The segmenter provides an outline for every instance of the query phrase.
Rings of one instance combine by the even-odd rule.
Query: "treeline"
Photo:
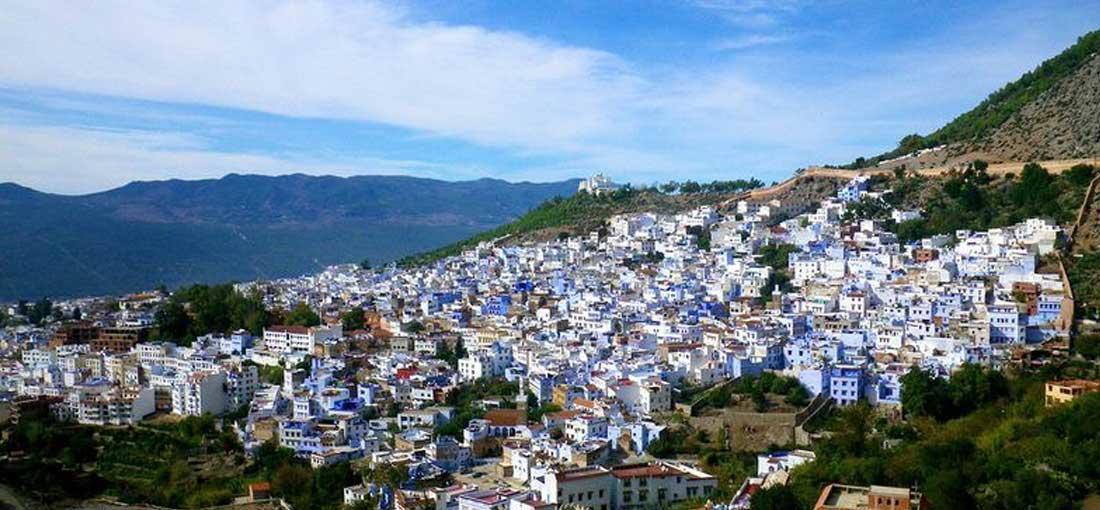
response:
[[[671,181],[648,188],[665,194],[706,194],[743,192],[763,187],[764,183],[755,177],[747,180],[743,179],[720,181],[714,181],[707,183],[701,183],[691,180],[681,182]]]
[[[25,419],[11,429],[0,450],[5,453],[22,452],[23,456],[4,463],[0,468],[0,474],[5,483],[47,501],[104,496],[114,497],[127,504],[147,504],[175,508],[203,508],[231,503],[234,497],[247,494],[248,483],[270,482],[273,494],[286,500],[295,508],[334,509],[341,508],[343,488],[360,482],[364,478],[353,471],[349,462],[312,470],[307,461],[295,457],[293,451],[269,442],[258,447],[252,460],[246,459],[241,445],[232,430],[219,428],[215,418],[205,415],[186,418],[175,424],[109,428],[60,424],[47,417]],[[382,469],[369,473],[385,483],[399,484],[406,476],[399,470]]]
[[[257,294],[246,296],[236,290],[232,284],[212,285],[200,285],[181,288],[173,293],[169,299],[159,307],[155,314],[156,338],[188,345],[198,336],[214,332],[226,333],[240,329],[245,329],[256,335],[261,334],[264,327],[276,322],[276,318],[266,310],[261,297]]]
[[[914,367],[899,380],[904,390],[901,396],[902,406],[907,416],[916,417],[928,417],[941,421],[964,416],[983,406],[1007,396],[1009,388],[1007,379],[998,371],[984,369],[976,365],[966,364],[948,379],[942,378],[929,371]]]
[[[6,310],[0,308],[0,327],[20,324],[24,322],[36,326],[41,325],[50,320],[62,320],[66,318],[64,312],[58,307],[54,306],[50,299],[44,297],[32,303],[25,300],[18,300],[15,309],[15,316],[9,316]],[[72,318],[76,320],[80,320],[80,311],[77,307]]]
[[[991,94],[975,108],[960,115],[947,124],[927,136],[913,134],[903,137],[895,150],[870,158],[858,158],[844,168],[861,168],[875,165],[880,162],[907,155],[919,150],[954,143],[978,140],[990,134],[1026,105],[1036,99],[1062,79],[1072,74],[1100,50],[1100,31],[1094,31],[1080,37],[1075,44],[1056,56],[1045,61],[1036,68]]]

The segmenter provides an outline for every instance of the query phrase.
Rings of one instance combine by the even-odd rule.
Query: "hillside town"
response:
[[[786,481],[789,470],[815,461],[813,434],[802,427],[818,411],[864,403],[885,413],[901,410],[902,378],[915,366],[945,379],[965,365],[995,369],[1026,360],[1034,349],[1067,341],[1075,307],[1065,276],[1050,256],[1066,235],[1057,223],[1037,217],[991,231],[961,231],[904,244],[878,220],[860,217],[858,204],[880,200],[890,190],[872,190],[868,177],[856,177],[820,204],[740,201],[672,214],[620,214],[589,234],[514,245],[487,243],[428,265],[410,268],[337,266],[310,276],[236,284],[240,294],[261,296],[265,308],[288,310],[304,305],[320,319],[313,325],[272,324],[259,331],[210,331],[189,341],[150,335],[167,292],[129,295],[97,314],[92,299],[56,303],[64,315],[85,309],[79,320],[7,328],[0,339],[0,396],[5,421],[43,412],[60,421],[116,428],[190,416],[219,415],[249,455],[273,443],[318,469],[347,462],[368,468],[398,467],[404,480],[396,487],[367,480],[343,489],[344,503],[390,510],[543,510],[557,507],[618,510],[682,504],[715,509],[748,509],[753,493]],[[769,374],[798,381],[787,404],[795,425],[780,450],[760,445],[756,473],[720,491],[726,482],[689,457],[662,458],[651,453],[675,422],[700,415],[698,394]],[[852,486],[839,479],[821,489],[817,508],[924,508],[929,505],[917,487]],[[1100,388],[1096,383],[1069,380],[1047,384],[1047,405],[1059,405]],[[605,177],[583,180],[581,192],[602,193],[615,188]],[[922,210],[890,210],[895,223],[921,217]],[[362,316],[354,330],[340,317],[350,309]],[[748,435],[755,426],[724,428],[722,434]],[[270,488],[256,483],[250,497],[261,498]],[[765,404],[745,415],[768,415]]]

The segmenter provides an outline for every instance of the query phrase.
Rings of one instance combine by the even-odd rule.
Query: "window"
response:
[[[602,498],[603,498],[605,494],[605,490],[604,489],[600,489],[598,492],[599,497]]]

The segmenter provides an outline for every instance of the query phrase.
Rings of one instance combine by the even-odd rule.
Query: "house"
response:
[[[1045,405],[1048,407],[1059,405],[1071,402],[1082,395],[1090,393],[1100,392],[1100,381],[1094,381],[1078,379],[1069,379],[1071,380],[1049,381],[1045,384]]]
[[[866,487],[835,484],[830,484],[823,489],[815,505],[813,510],[920,510],[929,508],[928,503],[920,492],[916,492],[909,489],[883,486],[872,486]]]
[[[757,475],[763,477],[779,471],[789,471],[794,468],[803,464],[814,461],[817,458],[814,452],[806,450],[795,450],[791,451],[779,451],[757,455]]]
[[[616,482],[615,491],[615,510],[632,509],[636,508],[663,507],[687,500],[706,499],[718,486],[716,477],[684,464],[662,461],[649,464],[632,464],[616,466],[611,471]]]

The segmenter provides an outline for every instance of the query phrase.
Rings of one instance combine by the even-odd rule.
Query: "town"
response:
[[[106,304],[93,298],[52,303],[58,320],[7,328],[0,342],[0,418],[13,423],[44,416],[57,422],[115,428],[215,415],[248,456],[278,446],[315,469],[347,464],[364,471],[396,470],[395,483],[369,477],[343,488],[342,504],[390,510],[536,510],[574,508],[615,510],[655,507],[749,509],[754,494],[787,482],[790,470],[815,462],[816,417],[854,406],[867,406],[884,416],[901,414],[907,374],[915,370],[943,380],[967,366],[996,371],[1068,342],[1075,304],[1066,276],[1052,255],[1067,234],[1052,220],[1031,218],[1006,228],[955,232],[903,244],[879,219],[860,217],[866,203],[883,204],[890,190],[868,176],[856,176],[820,203],[742,200],[671,214],[644,213],[615,216],[596,232],[525,243],[485,242],[454,257],[417,267],[340,265],[310,276],[235,284],[233,291],[261,302],[264,310],[287,310],[278,323],[231,331],[211,329],[186,340],[164,335],[172,295],[165,291],[130,295]],[[756,471],[734,481],[707,470],[700,458],[674,452],[683,422],[756,450]],[[919,487],[863,486],[838,480],[821,487],[816,509],[925,508],[930,505]],[[1099,383],[1065,378],[1047,383],[1046,404],[1054,406],[1100,390]],[[272,483],[258,480],[233,497],[251,502],[273,498]],[[617,186],[601,175],[582,181],[579,193],[612,193]],[[924,211],[891,209],[888,216],[897,224],[922,217]],[[9,317],[37,313],[32,303],[8,308]]]

